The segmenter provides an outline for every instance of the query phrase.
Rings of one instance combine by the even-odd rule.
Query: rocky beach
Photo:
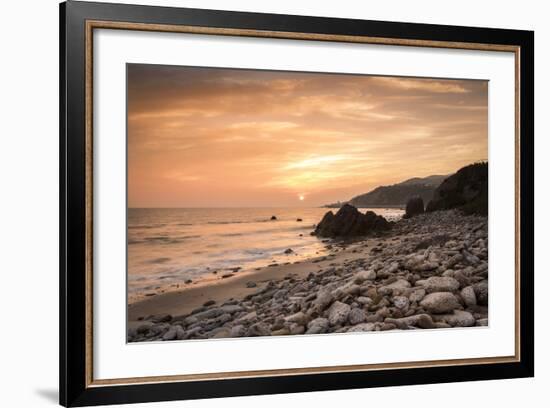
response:
[[[488,223],[485,215],[467,215],[455,208],[419,214],[392,223],[365,237],[335,237],[324,241],[329,252],[326,256],[284,265],[273,265],[252,271],[240,271],[225,279],[156,296],[129,306],[128,342],[133,342],[242,337],[445,328],[488,325]]]

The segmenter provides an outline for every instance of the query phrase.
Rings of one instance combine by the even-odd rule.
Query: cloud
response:
[[[405,78],[204,68],[130,65],[128,71],[128,168],[130,205],[166,206],[251,205],[291,205],[299,194],[308,192],[308,205],[319,205],[327,202],[347,199],[340,194],[358,194],[381,184],[389,184],[415,176],[450,173],[461,166],[487,157],[487,83],[482,81]]]
[[[417,90],[438,93],[457,93],[461,94],[470,92],[470,91],[457,82],[447,80],[443,81],[424,79],[396,78],[398,77],[373,77],[372,80],[386,86],[393,87],[407,91],[413,91]]]

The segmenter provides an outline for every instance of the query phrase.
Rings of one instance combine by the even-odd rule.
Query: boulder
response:
[[[312,234],[322,237],[349,237],[366,235],[375,232],[385,231],[391,228],[391,224],[383,217],[378,215],[371,211],[364,214],[359,211],[354,207],[348,204],[344,204],[335,215],[331,211],[327,212]]]
[[[427,295],[420,303],[421,306],[427,310],[432,313],[447,313],[459,308],[461,307],[456,298],[452,293],[446,292],[436,292]]]
[[[365,321],[366,317],[366,316],[365,312],[361,309],[357,308],[352,308],[350,312],[349,313],[348,319],[350,324],[352,325],[356,325]]]
[[[354,279],[354,283],[359,284],[361,284],[366,281],[371,280],[375,280],[377,276],[376,272],[375,271],[371,269],[372,270],[364,270],[359,272],[355,274]]]
[[[451,277],[445,277],[433,276],[425,280],[421,280],[416,282],[416,284],[422,286],[428,293],[439,292],[453,292],[459,289],[460,283],[455,279]]]
[[[328,311],[328,315],[329,325],[334,326],[344,324],[347,320],[351,310],[351,307],[347,304],[343,303],[339,301],[335,301],[331,306]]]
[[[406,204],[405,215],[402,217],[406,219],[424,213],[424,203],[423,199],[419,196],[416,196],[409,199]]]
[[[403,279],[398,279],[398,280],[390,284],[383,286],[378,289],[378,293],[382,295],[388,295],[392,293],[394,292],[392,291],[401,292],[407,289],[411,286],[409,282],[407,280]]]
[[[327,332],[327,331],[329,327],[329,323],[328,319],[324,318],[316,318],[308,323],[307,328],[306,334],[318,334]]]
[[[439,316],[437,318],[438,321],[442,321],[448,324],[453,327],[468,327],[476,325],[476,321],[472,314],[466,311],[454,310],[452,314],[448,314]]]

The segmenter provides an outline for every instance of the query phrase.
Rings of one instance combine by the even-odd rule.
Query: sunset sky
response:
[[[128,64],[128,207],[268,207],[315,206],[348,199],[380,185],[393,184],[412,177],[452,173],[468,163],[487,159],[487,81],[426,79],[208,68],[180,67]]]

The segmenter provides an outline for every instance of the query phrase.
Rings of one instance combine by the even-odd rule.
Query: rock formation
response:
[[[366,235],[373,232],[385,231],[391,228],[391,224],[384,217],[377,215],[373,212],[369,210],[365,215],[349,204],[345,204],[335,215],[332,211],[327,212],[312,234],[323,237],[350,237]]]

